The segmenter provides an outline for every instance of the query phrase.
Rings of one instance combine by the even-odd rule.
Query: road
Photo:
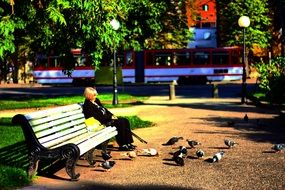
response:
[[[63,86],[25,86],[9,86],[4,87],[0,85],[0,99],[5,99],[9,98],[16,99],[25,97],[44,96],[51,96],[74,95],[82,95],[85,87]],[[130,85],[118,86],[118,93],[125,93],[133,95],[148,96],[167,96],[169,93],[169,84],[156,84],[154,85]],[[175,93],[177,97],[188,98],[211,98],[212,96],[213,85],[209,84],[205,85],[175,85]],[[233,98],[240,97],[241,87],[241,83],[219,83],[218,86],[219,98]],[[100,93],[112,92],[114,87],[110,86],[98,86],[96,90]],[[251,91],[256,88],[255,83],[247,83],[247,92]]]

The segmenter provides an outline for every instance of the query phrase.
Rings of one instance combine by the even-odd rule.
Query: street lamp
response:
[[[117,81],[117,74],[116,57],[116,46],[114,41],[114,47],[113,54],[114,52],[113,59],[113,101],[113,105],[117,105],[118,103],[118,98]],[[119,29],[120,25],[119,21],[118,21],[115,19],[114,19],[110,21],[110,23],[112,27],[115,31]]]
[[[242,86],[241,99],[241,103],[243,104],[245,103],[246,93],[246,75],[246,62],[245,64],[246,57],[246,53],[245,36],[245,28],[249,26],[250,24],[250,20],[248,16],[241,16],[238,20],[238,25],[243,28],[243,53],[242,62],[243,66],[242,81]]]

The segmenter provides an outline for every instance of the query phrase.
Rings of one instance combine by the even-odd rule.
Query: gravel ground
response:
[[[155,127],[135,130],[134,132],[146,140],[149,144],[143,144],[135,139],[138,151],[144,148],[156,148],[160,155],[152,157],[139,155],[134,159],[130,159],[116,149],[117,144],[113,144],[112,153],[113,158],[116,162],[115,166],[108,172],[103,170],[99,165],[102,160],[99,150],[95,151],[97,162],[95,167],[88,167],[87,160],[79,160],[76,171],[81,174],[79,181],[71,182],[65,172],[64,168],[50,176],[39,176],[33,185],[22,189],[131,189],[201,189],[205,190],[236,189],[285,189],[284,175],[285,165],[285,153],[275,153],[270,149],[274,143],[285,143],[284,130],[284,122],[278,116],[278,110],[266,108],[258,108],[252,105],[239,105],[240,99],[184,99],[178,96],[176,100],[169,101],[167,97],[153,97],[142,105],[121,109],[111,110],[118,115],[137,115],[143,119],[150,120],[156,123]],[[176,151],[180,145],[187,146],[188,151],[184,166],[178,166],[172,159],[172,153]],[[205,158],[197,159],[195,153],[197,149],[190,149],[185,139],[193,139],[203,143],[198,147],[206,153]],[[218,163],[212,163],[208,161],[215,153],[221,150],[225,151],[225,155]],[[185,140],[181,140],[172,146],[162,146],[173,136],[182,136]],[[224,139],[231,139],[239,143],[236,147],[229,149],[224,145]],[[246,113],[249,118],[248,123],[242,119]],[[233,122],[234,126],[229,126],[229,121]]]

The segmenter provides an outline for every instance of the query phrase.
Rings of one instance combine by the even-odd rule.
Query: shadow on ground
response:
[[[237,102],[214,101],[214,98],[213,101],[198,102],[188,103],[172,103],[170,100],[169,104],[167,103],[156,103],[158,104],[146,103],[145,105],[177,106],[179,107],[195,109],[228,112],[235,112],[240,113],[240,117],[232,118],[215,115],[208,115],[208,118],[190,118],[193,119],[197,119],[201,120],[201,125],[206,123],[202,121],[205,121],[210,123],[214,123],[215,126],[224,127],[231,127],[240,130],[234,134],[235,133],[226,134],[229,136],[239,136],[258,142],[285,143],[285,127],[284,129],[285,122],[284,118],[280,116],[280,112],[278,108],[273,106],[265,107],[257,107],[253,104],[249,103],[246,105],[242,105]],[[197,133],[206,133],[210,134],[217,133],[223,134],[227,133],[223,130],[211,130],[207,131],[201,131]],[[251,118],[251,114],[273,115],[273,117],[259,117]],[[249,121],[244,121],[243,119],[246,113],[249,117]]]
[[[58,186],[54,188],[51,187],[47,188],[46,187],[44,188],[41,186],[34,186],[30,188],[28,186],[26,189],[29,189],[29,190],[34,189],[56,190],[73,190],[77,189],[86,190],[130,190],[149,190],[147,189],[156,190],[166,190],[164,189],[171,190],[199,190],[196,188],[188,188],[190,187],[185,188],[181,187],[164,185],[150,185],[152,184],[146,185],[141,185],[123,186],[103,184],[98,184],[90,182],[77,182],[76,185],[69,185],[65,187],[58,187]]]

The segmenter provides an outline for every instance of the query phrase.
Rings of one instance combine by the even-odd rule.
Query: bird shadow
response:
[[[204,162],[211,163],[213,163],[213,159],[212,158],[208,158],[204,160]]]
[[[173,161],[173,159],[171,158],[164,158],[163,161]]]
[[[269,151],[262,151],[262,153],[277,153],[275,151],[271,150]]]
[[[130,158],[118,158],[113,160],[118,160],[129,161],[133,159]]]
[[[229,149],[229,147],[223,147],[225,146],[221,147],[207,147],[210,149],[220,149],[218,150],[225,149]]]
[[[163,162],[163,164],[171,166],[180,166],[175,163]]]
[[[187,156],[188,159],[200,159],[198,157],[192,156]]]
[[[95,169],[91,171],[100,172],[108,172],[106,170],[102,169]]]
[[[82,164],[78,164],[77,162],[76,166],[88,168],[94,168],[95,166],[96,165],[92,166],[88,164],[89,165]]]
[[[143,157],[159,157],[158,153],[157,155],[138,155],[136,156]]]

